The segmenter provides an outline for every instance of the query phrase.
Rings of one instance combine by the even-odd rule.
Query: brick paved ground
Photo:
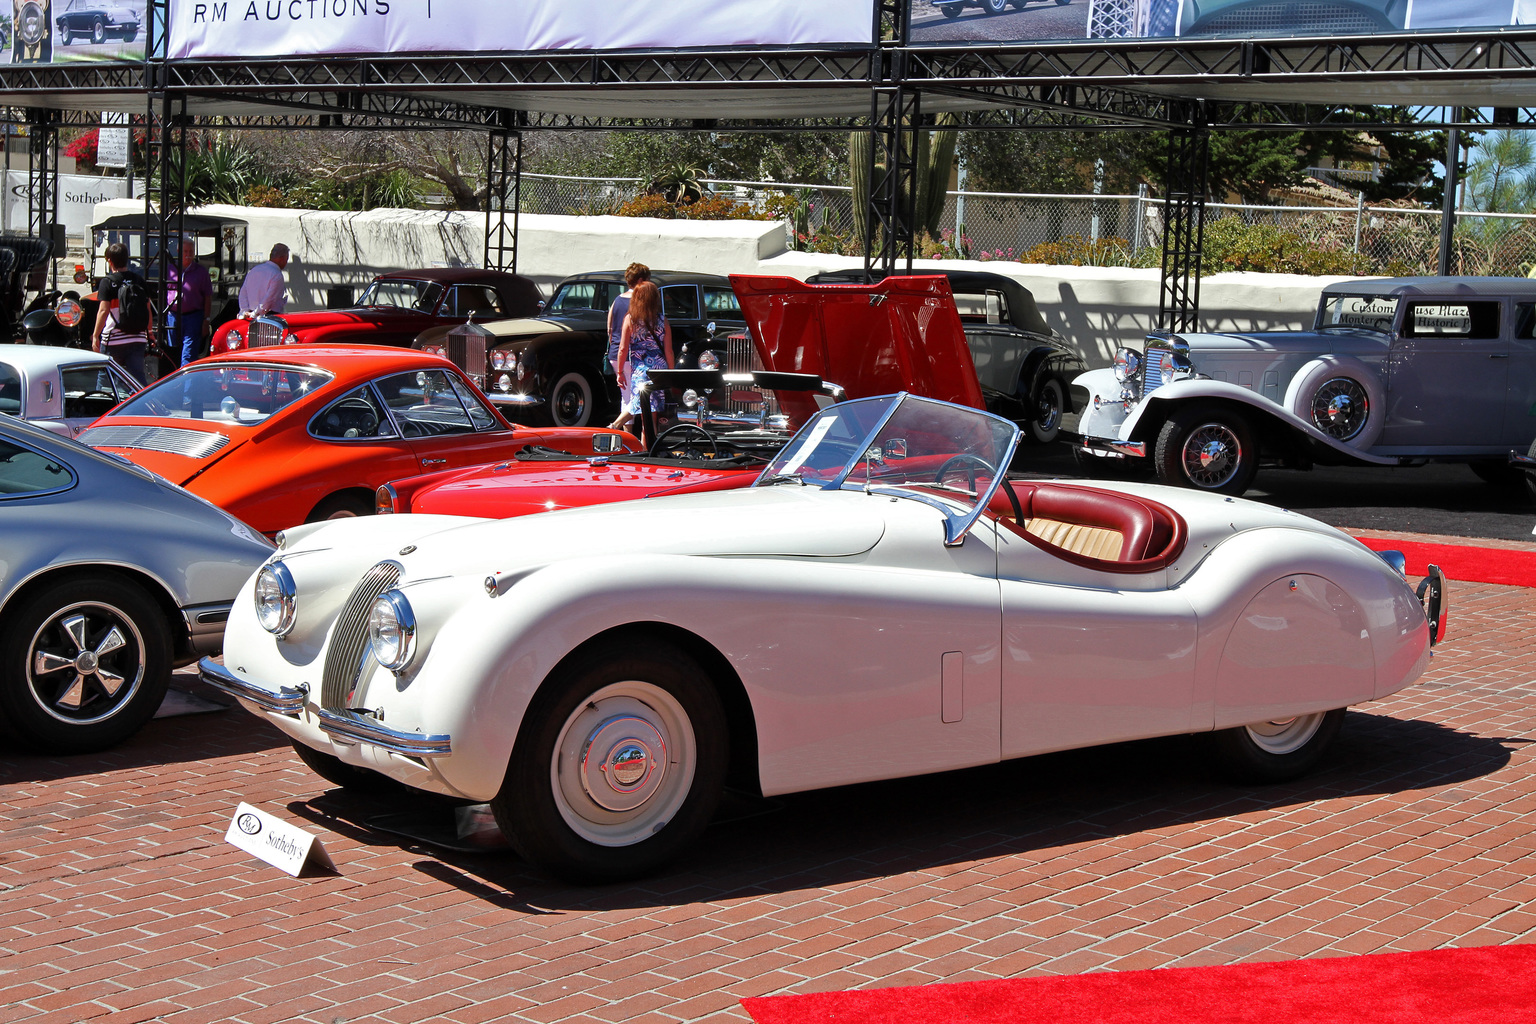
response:
[[[1351,712],[1337,753],[1316,777],[1276,789],[1238,789],[1210,780],[1192,743],[1175,739],[1063,754],[947,775],[741,805],[668,874],[637,886],[583,891],[554,885],[504,855],[438,855],[364,827],[366,818],[399,808],[325,790],[269,729],[241,711],[154,722],[137,740],[100,757],[57,760],[0,755],[0,1021],[201,1022],[619,1021],[747,1020],[735,1000],[756,994],[1531,941],[1536,932],[1536,838],[1525,820],[1536,808],[1531,740],[1536,684],[1531,624],[1536,590],[1457,585],[1450,638],[1425,681],[1401,696]],[[236,801],[247,800],[316,831],[340,867],[340,876],[295,881],[222,842]]]

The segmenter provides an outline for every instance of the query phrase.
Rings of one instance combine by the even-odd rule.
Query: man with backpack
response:
[[[93,349],[98,352],[105,352],[140,383],[147,383],[144,370],[144,357],[153,332],[153,323],[149,299],[149,286],[141,274],[128,268],[128,248],[123,243],[114,243],[105,249],[105,257],[111,271],[100,283],[96,294],[99,302],[93,337]]]

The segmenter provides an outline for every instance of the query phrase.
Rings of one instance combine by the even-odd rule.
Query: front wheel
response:
[[[1277,783],[1297,778],[1314,768],[1338,734],[1342,725],[1345,709],[1340,708],[1217,731],[1206,736],[1210,751],[1222,773],[1235,781],[1251,783]]]
[[[168,624],[155,599],[140,586],[115,576],[67,579],[34,593],[0,627],[0,718],[19,741],[41,752],[69,754],[100,750],[124,740],[147,722],[163,701],[171,674],[171,647]]]
[[[1160,430],[1154,454],[1159,482],[1229,495],[1241,495],[1252,482],[1258,467],[1258,447],[1251,427],[1241,414],[1216,406],[1193,406],[1174,415]]]
[[[940,8],[945,18],[952,20],[959,18],[962,12],[962,5],[958,4],[951,4]]]
[[[988,14],[999,14],[1004,13],[1008,6],[1008,0],[983,0],[983,7]]]
[[[559,427],[584,427],[590,425],[593,418],[595,388],[592,380],[579,370],[570,370],[557,375],[546,396],[553,424]]]
[[[305,520],[310,523],[372,515],[375,511],[375,505],[354,494],[339,493],[330,496],[320,502]]]
[[[323,779],[351,792],[376,795],[401,791],[403,787],[388,777],[377,772],[349,764],[334,756],[313,749],[294,740],[291,745],[299,759],[312,771]]]
[[[708,676],[684,653],[662,643],[634,641],[594,650],[558,671],[535,698],[524,719],[504,781],[491,806],[499,826],[522,857],[568,882],[618,882],[653,871],[694,839],[709,822],[723,790],[728,748],[724,711]]]
[[[92,23],[91,38],[93,43],[100,44],[104,42],[106,38],[105,22],[98,16]]]

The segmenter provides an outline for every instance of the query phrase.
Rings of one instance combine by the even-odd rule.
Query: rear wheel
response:
[[[1004,13],[1008,5],[1008,0],[983,0],[983,6],[987,13],[992,14],[999,14]]]
[[[1252,482],[1258,467],[1258,449],[1251,426],[1241,414],[1218,406],[1198,405],[1178,412],[1161,428],[1155,448],[1155,464],[1159,480],[1164,483],[1231,495],[1241,495]]]
[[[591,424],[594,414],[594,397],[597,392],[593,381],[579,370],[568,370],[557,375],[546,396],[553,424],[560,427],[584,427]]]
[[[1340,708],[1221,730],[1207,735],[1210,751],[1222,773],[1236,781],[1255,783],[1271,783],[1287,781],[1301,776],[1314,768],[1338,734],[1342,725],[1345,709]]]
[[[1030,437],[1037,443],[1043,444],[1053,442],[1059,434],[1066,407],[1065,390],[1057,378],[1046,378],[1037,387],[1030,403],[1031,417],[1028,425]]]
[[[491,804],[499,826],[523,857],[553,874],[574,882],[610,882],[636,877],[656,869],[697,836],[709,822],[723,790],[728,748],[724,711],[710,680],[692,660],[670,645],[638,641],[593,650],[557,672],[536,697],[525,716],[502,788]]]
[[[941,8],[944,17],[951,20],[957,19],[962,12],[962,4],[950,4]]]
[[[52,753],[81,753],[103,749],[124,740],[151,718],[165,696],[171,674],[171,647],[168,624],[155,599],[139,585],[116,576],[65,579],[28,596],[23,605],[0,625],[0,717],[18,740],[35,749]]]
[[[349,494],[334,494],[321,501],[305,520],[309,523],[371,515],[375,512],[375,505],[359,496]]]
[[[1519,466],[1510,464],[1506,461],[1485,461],[1468,463],[1470,469],[1480,480],[1494,487],[1512,489],[1519,489],[1525,486],[1528,475],[1526,470]]]

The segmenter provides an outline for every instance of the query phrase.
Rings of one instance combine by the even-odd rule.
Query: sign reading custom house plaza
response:
[[[872,0],[715,0],[648,5],[622,0],[170,0],[169,57],[173,59],[252,58],[303,55],[409,52],[508,52],[750,46],[869,45],[872,28]]]

